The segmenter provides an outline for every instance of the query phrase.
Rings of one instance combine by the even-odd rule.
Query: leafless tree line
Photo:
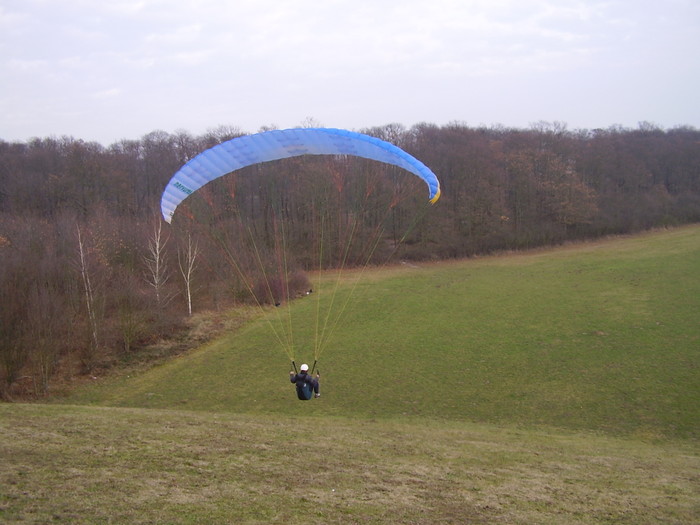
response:
[[[153,132],[137,140],[126,140],[107,146],[66,137],[0,144],[0,395],[5,400],[17,395],[45,395],[53,385],[78,373],[91,374],[152,342],[178,333],[185,318],[199,310],[223,308],[240,301],[275,302],[288,299],[308,284],[303,273],[313,268],[377,263],[391,257],[420,260],[463,257],[505,249],[517,249],[700,220],[700,130],[684,127],[666,130],[644,123],[636,129],[567,130],[561,123],[539,123],[530,129],[476,128],[457,123],[445,126],[422,124],[408,129],[396,124],[362,131],[397,144],[423,161],[440,177],[444,197],[428,210],[420,182],[396,169],[360,159],[303,157],[244,169],[207,186],[178,210],[173,225],[163,224],[159,214],[160,195],[167,181],[182,164],[204,149],[241,134],[236,128],[221,128],[199,137],[178,133]]]

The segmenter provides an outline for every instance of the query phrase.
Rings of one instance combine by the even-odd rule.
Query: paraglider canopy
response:
[[[345,155],[361,157],[397,166],[406,170],[424,180],[428,187],[430,202],[436,202],[440,195],[440,187],[438,179],[432,171],[420,161],[396,146],[380,139],[351,131],[329,128],[297,128],[299,129],[276,130],[235,138],[204,151],[189,161],[171,178],[162,195],[161,208],[164,219],[170,223],[178,205],[191,194],[212,180],[245,167],[264,162],[305,155]]]
[[[343,268],[350,266],[365,269],[383,249],[389,260],[427,209],[440,198],[440,184],[434,173],[423,163],[393,144],[361,133],[331,128],[300,128],[271,131],[238,137],[217,145],[193,157],[174,174],[164,189],[161,199],[162,214],[166,222],[171,222],[178,207],[193,193],[200,196],[183,216],[182,224],[199,224],[239,277],[231,290],[236,294],[245,290],[262,311],[264,304],[281,306],[264,319],[295,368],[296,349],[290,301],[300,289],[310,290],[303,270],[314,268],[317,280],[314,290],[315,306],[315,323],[306,322],[315,332],[312,367],[305,366],[304,376],[313,374],[322,351],[328,344],[356,288],[356,282],[344,291],[340,285]],[[307,155],[330,156],[329,162],[299,162],[281,163],[272,170],[258,169],[258,164]],[[414,191],[422,182],[428,187],[428,201],[417,207]],[[395,170],[376,169],[368,163],[344,162],[352,156],[399,168]],[[313,177],[317,171],[305,167],[322,165],[329,179],[320,184]],[[218,188],[225,191],[197,191],[209,183],[229,174]],[[333,279],[325,281],[322,269],[337,268]],[[309,227],[290,239],[291,225]],[[235,173],[248,167],[253,168],[240,173],[243,180],[238,188]],[[301,172],[303,176],[284,179],[287,174]],[[385,235],[385,227],[391,221],[391,235]],[[377,180],[391,182],[384,188]],[[405,209],[416,215],[413,220]],[[362,270],[353,277],[361,278]]]

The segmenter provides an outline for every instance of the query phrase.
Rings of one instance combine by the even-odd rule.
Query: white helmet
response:
[[[309,367],[307,364],[302,364],[299,370],[303,372],[308,371]]]

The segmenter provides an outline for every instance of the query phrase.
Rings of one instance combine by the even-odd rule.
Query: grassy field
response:
[[[692,442],[651,443],[584,433],[548,432],[462,422],[423,423],[365,419],[309,418],[303,421],[287,416],[262,416],[168,410],[52,405],[0,405],[0,523],[142,524],[233,523],[456,523],[581,524],[608,523],[636,525],[697,523],[700,512],[698,497],[700,461]]]
[[[141,374],[111,378],[69,397],[68,402],[130,407],[175,408],[261,414],[367,417],[429,417],[435,419],[545,426],[646,437],[699,437],[700,402],[700,228],[694,227],[548,250],[440,264],[389,268],[365,275],[321,363],[323,393],[319,402],[298,403],[287,380],[289,363],[266,322],[257,323],[196,351]],[[310,359],[316,308],[315,299],[310,296],[293,306],[297,362]]]
[[[265,321],[253,322],[236,333],[150,369],[104,377],[50,404],[0,405],[0,522],[139,523],[299,523],[310,520],[321,523],[698,523],[700,519],[700,227],[689,227],[606,241],[448,263],[398,266],[367,273],[321,361],[322,398],[306,403],[298,402],[287,379],[288,363]],[[297,361],[310,360],[316,304],[311,295],[293,305]]]

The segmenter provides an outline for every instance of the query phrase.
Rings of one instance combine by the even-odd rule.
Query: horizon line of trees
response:
[[[635,129],[620,128],[569,131],[562,123],[540,123],[529,129],[472,127],[456,123],[443,126],[421,124],[408,128],[395,124],[361,131],[400,146],[432,169],[441,181],[442,197],[413,229],[417,197],[397,198],[397,189],[412,177],[375,162],[335,158],[296,158],[242,170],[211,185],[187,206],[174,227],[163,224],[159,209],[161,191],[179,167],[203,150],[242,134],[236,127],[220,127],[202,136],[154,131],[137,140],[123,140],[107,146],[68,137],[32,139],[26,142],[0,142],[0,398],[47,394],[55,381],[97,371],[155,341],[178,333],[193,312],[226,307],[246,300],[241,277],[232,272],[225,252],[214,241],[213,229],[236,230],[230,218],[242,216],[267,241],[266,257],[274,259],[276,220],[282,216],[293,225],[287,240],[297,288],[308,286],[304,276],[318,256],[310,249],[322,223],[332,233],[351,227],[360,239],[380,231],[370,263],[388,257],[416,260],[456,258],[696,222],[700,222],[700,131],[689,126],[664,130],[645,122]],[[338,234],[334,238],[325,266],[330,267],[346,241]],[[360,249],[351,260],[358,265],[364,256]],[[400,247],[396,239],[407,232]]]

